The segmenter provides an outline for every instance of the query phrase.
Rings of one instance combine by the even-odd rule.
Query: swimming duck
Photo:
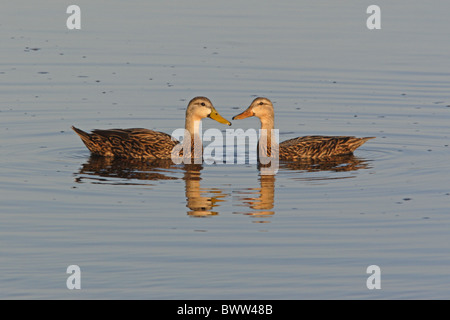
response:
[[[80,137],[92,154],[102,156],[135,159],[171,159],[171,153],[173,148],[180,143],[170,135],[165,133],[141,128],[100,130],[95,128],[91,133],[87,133],[73,126],[71,127]],[[208,98],[199,96],[192,99],[189,103],[186,110],[185,128],[190,135],[192,141],[201,135],[200,130],[200,123],[202,119],[208,117],[221,123],[231,125],[229,121],[223,118],[216,110],[211,102]]]
[[[351,136],[303,136],[280,142],[278,151],[280,160],[294,161],[306,158],[311,158],[322,159],[345,154],[351,154],[366,141],[376,137],[371,137],[359,138]],[[259,118],[261,122],[261,129],[267,129],[267,154],[270,155],[271,137],[271,129],[274,129],[274,111],[272,102],[268,99],[263,97],[257,97],[245,111],[231,118],[237,120],[255,116]]]

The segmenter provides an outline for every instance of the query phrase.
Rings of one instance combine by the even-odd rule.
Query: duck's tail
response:
[[[355,151],[356,149],[362,145],[367,141],[371,139],[373,139],[376,137],[364,137],[362,138],[355,138],[349,145],[349,149],[350,147],[351,152]]]
[[[77,133],[87,148],[94,154],[100,154],[98,148],[97,144],[92,140],[92,138],[91,134],[84,132],[84,131],[73,126],[71,128]]]
[[[82,130],[77,128],[73,126],[71,128],[79,135],[83,142],[91,141],[90,135]]]

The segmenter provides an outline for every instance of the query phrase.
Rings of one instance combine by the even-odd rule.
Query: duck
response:
[[[131,159],[149,160],[152,159],[171,159],[172,151],[175,146],[183,144],[167,133],[141,128],[119,129],[95,129],[88,133],[73,126],[71,127],[79,136],[85,145],[93,155],[98,156]],[[206,97],[202,96],[197,96],[190,100],[186,109],[185,122],[185,134],[189,134],[192,141],[201,136],[200,129],[200,123],[202,119],[208,117],[220,123],[231,126],[231,122],[222,117],[217,111],[210,100]],[[185,136],[185,139],[189,136]]]
[[[369,140],[376,137],[368,137],[360,138],[352,136],[327,136],[313,135],[294,138],[279,143],[278,148],[278,154],[279,160],[290,161],[297,161],[307,159],[325,159],[336,156],[347,155],[351,155],[359,147]],[[239,114],[234,116],[231,120],[239,120],[254,116],[260,119],[261,125],[261,129],[267,129],[267,148],[264,148],[269,156],[271,148],[275,144],[271,144],[271,129],[274,129],[274,110],[272,102],[268,98],[262,97],[256,97],[246,110]]]

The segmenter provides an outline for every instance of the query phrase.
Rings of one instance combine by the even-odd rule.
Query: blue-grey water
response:
[[[450,299],[450,81],[449,2],[377,1],[381,9],[381,30],[369,30],[366,25],[368,1],[142,1],[76,1],[81,9],[81,30],[69,30],[66,26],[68,4],[47,0],[38,2],[16,1],[1,5],[0,16],[0,299]],[[326,163],[282,163],[275,177],[261,176],[255,163],[193,166],[156,166],[93,158],[70,127],[74,125],[82,129],[142,127],[169,133],[183,126],[186,104],[197,94],[209,97],[219,112],[229,120],[248,106],[255,96],[265,96],[273,100],[281,141],[306,134],[376,136],[357,150],[352,158]],[[79,265],[81,272],[81,290],[69,290],[66,285],[68,265]],[[372,264],[381,267],[381,289],[368,290],[366,268]],[[232,128],[256,128],[260,122],[253,118],[233,122]],[[227,129],[223,125],[205,118],[203,128]]]

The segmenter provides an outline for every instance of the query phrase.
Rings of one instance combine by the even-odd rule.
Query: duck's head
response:
[[[221,123],[226,124],[230,126],[232,124],[224,118],[217,112],[212,103],[208,98],[204,97],[194,97],[189,103],[186,112],[186,118],[192,118],[195,120],[200,120],[204,118],[208,117]]]
[[[232,118],[234,120],[238,120],[243,119],[254,116],[262,120],[260,121],[269,120],[273,120],[274,116],[273,103],[268,99],[263,97],[259,97],[254,99],[250,106],[243,112],[237,115]]]

